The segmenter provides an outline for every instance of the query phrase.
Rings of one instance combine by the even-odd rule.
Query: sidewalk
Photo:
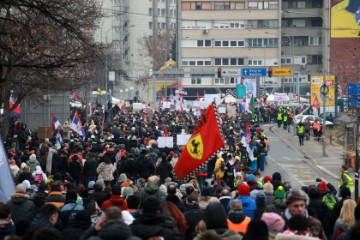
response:
[[[270,130],[277,135],[282,138],[288,143],[303,154],[306,162],[311,166],[312,166],[323,172],[333,179],[339,180],[340,175],[339,172],[339,168],[343,163],[343,147],[336,144],[332,145],[331,146],[327,140],[326,151],[327,157],[322,157],[323,149],[322,142],[317,142],[312,138],[308,141],[304,141],[304,145],[300,147],[298,137],[293,133],[289,133],[281,127],[280,128],[276,125],[270,127]],[[355,172],[350,171],[351,175],[353,176]]]

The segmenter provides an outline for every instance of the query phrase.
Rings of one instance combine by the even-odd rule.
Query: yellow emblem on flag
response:
[[[198,133],[196,134],[190,138],[186,146],[187,149],[190,156],[194,158],[195,159],[201,160],[203,156],[203,152],[204,148],[202,139],[200,133]]]

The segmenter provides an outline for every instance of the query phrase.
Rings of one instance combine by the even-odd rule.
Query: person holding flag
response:
[[[78,134],[84,138],[86,137],[84,129],[81,123],[80,117],[79,116],[77,112],[76,111],[71,125],[70,128]]]

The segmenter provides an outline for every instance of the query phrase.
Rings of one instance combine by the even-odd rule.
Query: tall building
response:
[[[326,24],[328,17],[328,1],[318,0],[283,0],[282,3],[281,36],[282,34],[281,62],[282,66],[286,66],[294,68],[294,77],[285,77],[282,79],[283,83],[283,90],[286,92],[293,92],[298,93],[297,87],[299,87],[301,96],[306,96],[310,91],[310,84],[309,75],[323,75],[323,66],[328,69],[328,59],[323,65],[324,43],[324,39],[329,42],[327,34],[325,38],[324,33],[330,34],[326,31],[322,31],[326,28]],[[330,51],[326,47],[325,51]],[[326,58],[329,59],[329,53]],[[324,8],[323,2],[326,3]]]
[[[186,75],[182,78],[181,82],[191,95],[196,95],[196,91],[201,91],[200,94],[207,93],[223,93],[228,90],[234,91],[239,74],[242,68],[250,68],[255,67],[264,68],[281,66],[281,31],[280,27],[281,11],[281,3],[279,0],[259,1],[252,0],[214,1],[200,1],[182,0],[180,8],[179,37],[179,66],[186,71],[213,70],[221,69],[221,76],[201,75]],[[274,77],[270,78],[266,77],[260,77],[260,83],[263,88],[272,87],[280,87],[281,79]]]
[[[109,46],[107,52],[107,64],[103,66],[103,69],[116,72],[116,80],[114,86],[110,85],[113,90],[113,95],[122,98],[126,97],[118,94],[127,92],[126,90],[137,88],[133,82],[140,76],[148,75],[152,65],[152,59],[147,56],[147,52],[142,43],[141,39],[145,37],[155,37],[161,32],[175,31],[176,25],[176,16],[177,0],[99,0],[104,16],[101,21],[99,28],[96,34],[96,41],[104,43]],[[147,92],[138,89],[137,95],[143,100],[147,100]],[[99,74],[105,78],[105,72]]]

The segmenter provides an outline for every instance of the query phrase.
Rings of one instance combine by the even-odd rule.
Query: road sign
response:
[[[348,86],[348,107],[349,109],[360,108],[360,84],[353,83],[349,83]]]
[[[241,72],[241,75],[244,76],[251,76],[255,77],[266,76],[267,74],[267,69],[265,68],[243,68]]]
[[[240,69],[236,69],[226,68],[224,69],[223,67],[222,72],[222,76],[240,76]]]
[[[292,76],[293,74],[292,68],[275,67],[272,67],[272,76],[277,77],[279,77]]]

